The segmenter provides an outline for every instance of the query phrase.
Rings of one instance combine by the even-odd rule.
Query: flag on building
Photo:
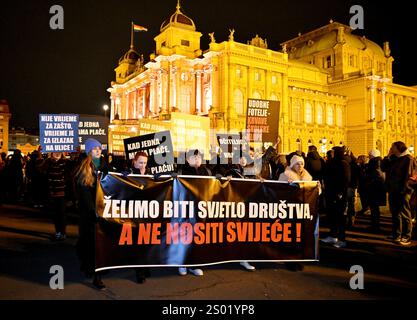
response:
[[[148,31],[148,29],[144,27],[139,25],[133,24],[133,27],[134,31]]]

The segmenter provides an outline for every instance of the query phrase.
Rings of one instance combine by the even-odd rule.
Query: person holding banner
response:
[[[147,166],[148,161],[148,157],[147,153],[143,151],[140,151],[135,154],[134,160],[133,158],[132,162],[132,166],[131,173],[133,174],[144,175],[148,175],[150,174],[150,170]],[[150,272],[149,268],[137,268],[135,269],[136,279],[137,283],[143,283],[146,281],[146,277],[150,277]]]
[[[296,154],[294,154],[291,158],[290,162],[284,172],[280,175],[278,180],[287,182],[292,183],[298,181],[313,181],[313,179],[309,172],[304,168],[305,162],[303,157]],[[285,262],[287,269],[294,271],[301,271],[305,268],[301,263],[293,262]],[[318,182],[319,186],[320,188],[320,182]]]
[[[229,181],[233,178],[242,179],[256,179],[255,171],[255,167],[253,164],[254,159],[253,158],[253,152],[247,154],[243,154],[239,161],[239,163],[236,168],[233,168],[226,172],[226,176]],[[240,265],[249,271],[254,271],[257,269],[252,265],[248,263],[250,262],[245,261],[240,261]]]
[[[178,170],[178,175],[183,175],[204,176],[211,176],[211,171],[203,165],[202,167],[203,156],[201,152],[197,149],[191,150],[186,153],[186,163],[183,167]],[[179,267],[179,274],[183,276],[186,275],[189,270],[193,274],[197,276],[203,276],[204,274],[202,269],[193,269],[189,268],[188,270],[184,267]]]
[[[285,170],[279,177],[278,181],[285,181],[291,183],[294,181],[313,181],[312,177],[309,173],[304,167],[305,163],[304,158],[297,155],[293,155],[290,161],[289,165]]]
[[[79,207],[79,238],[76,246],[77,254],[81,264],[80,268],[85,274],[88,279],[94,276],[93,285],[98,289],[104,289],[105,285],[101,279],[101,275],[95,271],[95,226],[98,220],[96,212],[96,193],[98,172],[107,173],[111,169],[107,164],[104,157],[102,157],[102,148],[100,142],[94,139],[87,139],[85,144],[86,148],[87,157],[83,159],[75,173],[76,187],[78,195]]]

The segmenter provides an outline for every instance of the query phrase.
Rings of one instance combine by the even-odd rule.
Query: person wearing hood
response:
[[[333,157],[326,165],[325,181],[326,195],[326,201],[328,208],[328,217],[330,221],[330,235],[326,238],[321,240],[322,242],[333,245],[337,248],[342,248],[346,247],[345,235],[346,223],[344,213],[347,206],[347,192],[350,181],[350,167],[344,158],[344,147],[333,147],[334,153]]]
[[[308,151],[307,158],[305,162],[305,166],[306,170],[310,173],[313,179],[313,180],[322,182],[323,180],[324,174],[325,162],[321,156],[319,154],[316,146],[309,146]]]
[[[313,181],[313,179],[309,172],[304,168],[305,163],[303,157],[297,155],[293,155],[291,159],[289,165],[285,170],[279,177],[278,181],[286,181],[292,183],[290,182],[297,181]]]
[[[381,163],[382,159],[379,150],[371,150],[369,153],[369,157],[370,159],[367,165],[365,173],[366,187],[367,204],[369,205],[371,212],[371,229],[378,232],[380,228],[380,206],[385,206],[386,204],[385,174],[381,171]]]
[[[392,216],[392,236],[390,238],[396,243],[403,245],[411,245],[412,227],[412,215],[410,207],[410,201],[413,190],[411,178],[416,169],[416,165],[415,161],[410,154],[407,147],[404,142],[399,141],[393,143],[388,155],[382,160],[381,167],[386,174],[386,179],[385,181],[388,193],[388,197],[389,205]]]

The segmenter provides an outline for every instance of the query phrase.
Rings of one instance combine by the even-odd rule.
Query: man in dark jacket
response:
[[[330,223],[330,236],[322,240],[325,243],[331,244],[338,248],[342,248],[346,246],[345,235],[345,228],[346,223],[344,215],[347,203],[347,191],[350,181],[350,166],[344,159],[344,147],[334,147],[334,156],[326,165],[325,181],[326,195],[326,201],[328,206],[328,210]]]
[[[323,180],[325,167],[325,162],[321,156],[319,154],[316,146],[309,146],[308,151],[307,158],[305,162],[305,168],[311,175],[314,181],[320,181],[322,184]]]
[[[386,206],[386,197],[385,178],[385,174],[382,172],[381,167],[382,158],[380,156],[380,150],[371,150],[369,153],[370,160],[366,168],[365,173],[367,202],[369,205],[371,212],[371,227],[373,230],[378,232],[380,228],[380,211],[379,206]]]
[[[204,176],[212,176],[210,169],[203,165],[203,154],[197,149],[189,150],[186,154],[186,164],[179,169],[178,172],[179,175]],[[197,276],[204,276],[204,271],[198,268],[193,268],[179,267],[179,274],[183,276],[187,275],[188,271]]]
[[[67,184],[67,163],[62,153],[52,153],[50,158],[45,161],[44,168],[48,180],[49,200],[50,208],[54,215],[55,233],[53,240],[58,241],[66,240],[66,200],[65,193]]]
[[[348,227],[353,226],[355,219],[355,211],[356,191],[358,187],[360,171],[360,169],[357,163],[357,160],[349,148],[346,148],[345,152],[344,159],[349,165],[350,169],[350,181],[348,185],[347,194],[347,213],[348,221],[347,223]]]
[[[410,177],[412,177],[417,165],[411,156],[406,146],[403,142],[399,141],[392,144],[392,146],[387,157],[384,158],[381,164],[381,168],[386,174],[386,185],[389,196],[389,204],[393,223],[392,228],[392,238],[394,242],[404,245],[411,245],[412,227],[412,215],[410,207],[410,200],[413,190],[410,184]]]

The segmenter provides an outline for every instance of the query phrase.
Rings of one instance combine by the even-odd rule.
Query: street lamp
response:
[[[108,110],[109,110],[109,106],[108,105],[104,105],[103,107],[104,113],[105,118]]]

